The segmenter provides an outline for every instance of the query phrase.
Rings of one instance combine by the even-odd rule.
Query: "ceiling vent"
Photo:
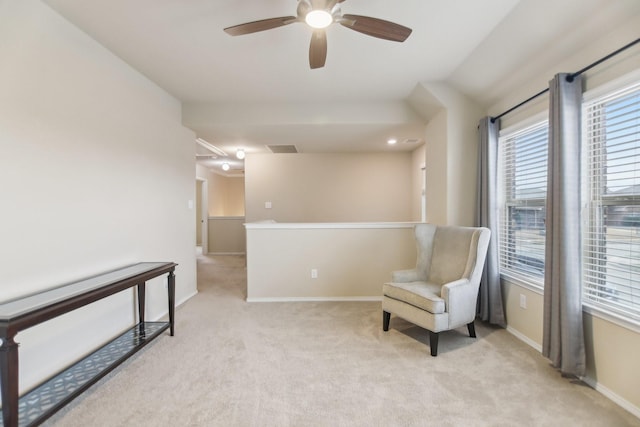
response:
[[[279,154],[280,153],[298,153],[297,149],[295,145],[267,145],[267,148],[273,153]]]
[[[419,139],[413,139],[409,138],[411,139],[406,139],[402,141],[402,143],[407,144],[418,144],[422,142],[422,140],[418,138]]]

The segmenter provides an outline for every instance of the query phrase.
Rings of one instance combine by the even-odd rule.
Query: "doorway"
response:
[[[427,213],[426,211],[427,207],[426,192],[426,163],[422,163],[420,167],[421,169],[421,183],[422,187],[421,192],[421,222],[426,222]]]
[[[204,254],[208,254],[208,182],[204,179],[196,178],[196,219],[196,251]]]

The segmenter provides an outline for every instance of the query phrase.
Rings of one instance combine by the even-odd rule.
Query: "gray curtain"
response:
[[[479,290],[477,313],[481,320],[506,328],[498,263],[498,244],[499,240],[497,198],[498,133],[499,129],[499,120],[492,122],[490,116],[481,120],[479,126],[479,140],[477,194],[476,224],[491,229],[491,238]]]
[[[566,74],[557,74],[550,83],[549,136],[545,263],[543,353],[562,374],[580,376],[585,374],[585,357],[581,295],[580,180],[580,147],[582,82],[580,76],[568,82]]]

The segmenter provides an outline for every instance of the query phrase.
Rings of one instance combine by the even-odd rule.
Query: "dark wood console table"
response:
[[[0,304],[0,373],[2,404],[2,419],[0,425],[5,427],[34,426],[41,423],[167,329],[174,335],[175,285],[175,262],[144,262],[125,267]],[[137,285],[137,294],[139,323],[92,353],[19,397],[19,368],[18,345],[14,340],[16,334],[21,331]],[[169,322],[145,322],[145,282],[151,279],[167,273]]]

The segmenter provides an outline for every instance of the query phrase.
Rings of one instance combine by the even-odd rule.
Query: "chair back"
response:
[[[480,275],[483,267],[490,233],[488,229],[479,227],[441,226],[430,224],[416,224],[415,231],[418,248],[418,256],[417,269],[426,281],[440,285],[464,278],[474,281],[476,275]]]

